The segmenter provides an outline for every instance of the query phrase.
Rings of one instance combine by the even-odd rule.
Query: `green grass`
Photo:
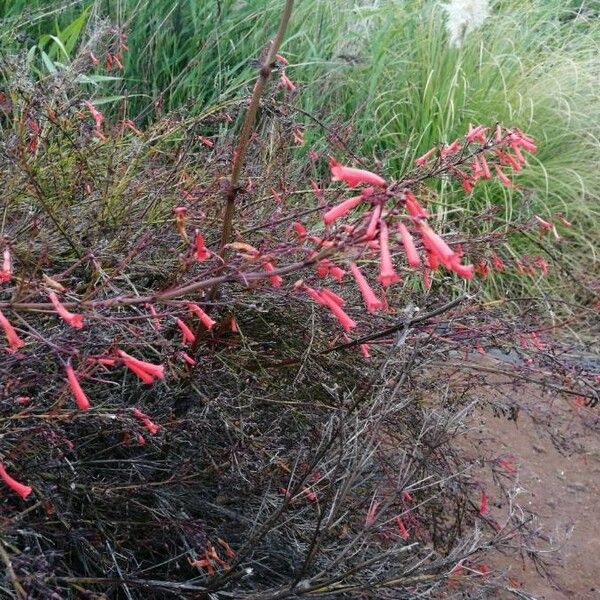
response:
[[[276,28],[281,7],[280,0],[263,0],[207,2],[194,0],[121,0],[116,2],[84,1],[59,4],[41,0],[26,1],[17,0],[0,3],[0,14],[10,26],[4,29],[5,34],[18,32],[18,41],[12,47],[34,48],[37,56],[42,49],[53,59],[67,62],[57,39],[67,47],[73,33],[83,42],[105,17],[127,33],[127,43],[130,49],[124,56],[123,82],[103,86],[103,93],[111,96],[128,91],[128,111],[133,115],[153,115],[155,99],[161,98],[163,112],[184,106],[198,112],[208,105],[239,96],[255,73],[249,62],[258,57]],[[337,42],[337,36],[346,14],[339,9],[345,4],[343,0],[328,2],[298,2],[285,47],[293,47],[304,65],[303,74],[308,78],[315,68],[325,72],[325,57],[330,56]],[[38,66],[42,73],[45,65],[38,59]],[[86,19],[79,19],[84,12]]]
[[[532,0],[503,2],[481,30],[470,35],[459,51],[447,46],[442,9],[433,2],[424,7],[422,2],[387,3],[370,15],[373,20],[363,65],[339,71],[336,106],[343,106],[347,120],[354,124],[356,137],[362,141],[362,153],[384,159],[389,173],[399,174],[411,168],[414,158],[440,141],[450,141],[464,134],[470,122],[518,126],[537,138],[540,150],[516,181],[524,193],[508,191],[495,182],[481,185],[467,198],[455,185],[438,187],[440,216],[459,207],[467,217],[478,216],[492,206],[501,207],[500,219],[527,219],[537,213],[548,219],[556,212],[563,212],[578,225],[571,233],[561,260],[574,274],[579,272],[581,255],[594,256],[599,238],[597,231],[600,176],[599,162],[600,104],[599,22],[575,20],[561,2]],[[536,243],[515,241],[511,253],[541,253]],[[486,232],[488,226],[482,220],[480,230]],[[560,255],[561,251],[554,247],[553,254]]]

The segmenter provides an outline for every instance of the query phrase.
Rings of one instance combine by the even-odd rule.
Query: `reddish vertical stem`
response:
[[[294,0],[287,0],[280,20],[279,27],[274,39],[269,45],[269,49],[259,71],[259,75],[254,86],[249,106],[247,110],[234,157],[232,171],[226,197],[226,204],[223,218],[220,245],[220,252],[222,257],[226,256],[225,247],[230,242],[236,201],[239,190],[239,183],[249,144],[252,135],[261,97],[264,91],[274,65],[277,53],[283,40],[292,12]]]
[[[233,160],[232,170],[228,187],[225,197],[226,201],[223,218],[219,249],[219,253],[224,262],[219,272],[224,269],[227,256],[226,246],[231,240],[237,196],[239,191],[239,184],[251,137],[253,132],[260,101],[265,89],[290,20],[295,0],[286,0],[280,20],[277,32],[269,47],[260,69],[259,74],[254,86],[250,102],[245,117]],[[217,295],[219,287],[217,283],[210,291],[209,298],[214,299]],[[196,340],[192,347],[192,352],[196,351],[201,337],[196,334]],[[196,333],[201,333],[200,328]]]

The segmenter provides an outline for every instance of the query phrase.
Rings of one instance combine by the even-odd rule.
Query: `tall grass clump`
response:
[[[507,120],[534,134],[543,147],[513,191],[491,184],[458,201],[455,190],[443,184],[438,189],[438,211],[441,218],[458,206],[466,218],[480,216],[491,209],[498,212],[497,217],[509,221],[516,215],[532,218],[536,214],[552,221],[559,212],[575,222],[576,235],[571,231],[568,243],[550,245],[550,252],[560,258],[564,269],[576,271],[582,254],[594,255],[598,240],[596,223],[598,218],[600,103],[598,54],[600,38],[599,22],[561,2],[524,1],[495,3],[483,28],[467,35],[459,49],[450,46],[445,26],[446,14],[440,2],[385,2],[378,8],[361,10],[371,23],[362,48],[362,60],[337,71],[337,98],[331,103],[342,108],[347,119],[360,110],[360,117],[353,121],[355,137],[361,141],[363,153],[373,153],[404,172],[411,167],[415,158],[433,146],[437,138],[452,142],[470,122],[478,122],[486,115],[501,122]],[[513,247],[514,254],[531,251],[537,244],[530,241]],[[526,200],[523,204],[515,200],[522,192]]]
[[[116,29],[126,34],[129,53],[123,55],[123,71],[112,73],[119,76],[119,82],[103,82],[102,94],[108,97],[127,93],[127,112],[134,117],[155,118],[159,115],[184,106],[189,110],[195,111],[239,97],[252,77],[253,66],[265,44],[264,33],[277,18],[282,2],[271,0],[202,2],[151,0],[125,0],[117,3],[98,0],[55,3],[42,0],[9,2],[0,6],[0,15],[7,25],[5,34],[18,32],[18,46],[23,47],[24,39],[42,74],[48,63],[40,58],[42,52],[59,62],[69,62],[80,45],[98,25],[99,21],[108,20]],[[309,79],[318,70],[324,71],[326,59],[334,53],[345,21],[354,15],[341,9],[346,4],[340,0],[325,3],[311,1],[298,5],[298,19],[292,26],[285,49],[300,48],[304,65],[303,78]],[[102,74],[104,65],[100,64],[95,72]]]

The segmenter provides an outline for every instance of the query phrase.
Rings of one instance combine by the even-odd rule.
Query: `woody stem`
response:
[[[219,249],[219,255],[223,259],[220,273],[225,268],[227,253],[227,245],[231,240],[236,203],[241,175],[251,137],[253,132],[260,101],[271,73],[280,47],[290,20],[295,0],[286,0],[281,17],[276,35],[270,44],[268,50],[260,68],[259,74],[254,86],[250,102],[244,120],[236,150],[234,154],[232,170],[226,196],[226,202],[224,211]],[[217,296],[219,287],[217,282],[210,291],[209,296],[213,301]],[[196,334],[196,340],[192,348],[193,353],[199,344],[200,336]],[[200,329],[196,333],[200,333]]]
[[[254,86],[249,106],[247,110],[234,157],[232,171],[226,196],[226,204],[223,218],[220,245],[220,255],[224,258],[226,254],[226,246],[231,239],[232,225],[235,209],[235,205],[239,188],[239,183],[249,144],[252,135],[261,97],[264,91],[274,65],[277,53],[281,44],[289,22],[295,0],[286,0],[286,2],[275,38],[270,44],[268,51],[259,71],[259,75]]]

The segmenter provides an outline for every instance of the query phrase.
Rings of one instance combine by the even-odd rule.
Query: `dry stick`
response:
[[[28,596],[27,592],[21,584],[15,572],[8,554],[5,550],[2,543],[0,546],[0,557],[4,563],[6,568],[6,572],[8,576],[15,591],[16,597],[20,600],[26,600]]]
[[[307,268],[325,258],[332,256],[339,249],[331,248],[322,249],[317,255],[310,258],[292,263],[269,272],[259,271],[233,273],[192,282],[183,286],[177,287],[150,295],[140,296],[127,296],[123,295],[101,300],[97,300],[78,302],[64,302],[63,306],[67,308],[103,308],[115,306],[132,306],[147,303],[168,303],[173,300],[201,290],[207,289],[222,283],[238,283],[245,286],[252,282],[263,280],[275,275],[285,275]],[[55,312],[55,306],[49,302],[19,302],[1,301],[0,309],[10,309],[18,311],[46,311]]]
[[[427,320],[444,313],[457,306],[470,297],[467,295],[461,295],[461,296],[431,311],[399,322],[383,330],[370,334],[349,342],[321,351],[319,354],[326,354],[359,345],[384,337],[386,337],[402,329]]]
[[[124,584],[146,588],[162,588],[179,591],[204,592],[208,589],[205,587],[186,582],[176,582],[157,580],[122,577],[53,577],[52,579],[57,582],[71,584],[94,585]]]

